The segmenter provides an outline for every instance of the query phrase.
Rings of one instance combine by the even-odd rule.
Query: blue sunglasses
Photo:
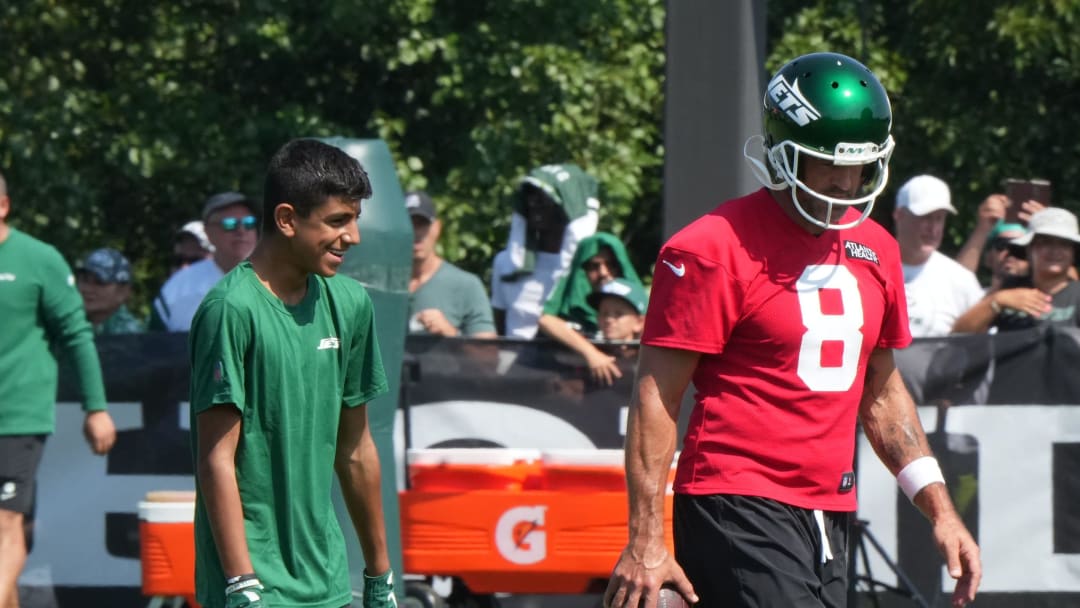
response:
[[[249,215],[242,218],[232,218],[232,217],[220,219],[220,225],[224,231],[229,232],[235,231],[241,227],[246,230],[255,230],[257,223],[256,217],[252,215]]]

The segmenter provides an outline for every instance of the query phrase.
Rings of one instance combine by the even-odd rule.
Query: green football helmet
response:
[[[827,229],[844,229],[856,226],[869,216],[876,198],[884,190],[888,176],[888,163],[895,145],[890,134],[892,115],[886,91],[870,70],[859,62],[843,54],[822,52],[805,55],[788,62],[771,78],[764,96],[764,136],[753,136],[743,149],[761,183],[774,190],[790,189],[795,208],[808,222]],[[864,165],[863,182],[854,199],[840,199],[814,191],[803,182],[800,173],[800,158],[804,154],[828,161],[836,165]],[[813,217],[800,203],[797,195],[800,190],[828,204],[825,220]],[[859,218],[842,224],[838,222],[848,207],[865,205]],[[756,144],[764,149],[755,153],[748,148]],[[764,156],[769,166],[761,161]]]

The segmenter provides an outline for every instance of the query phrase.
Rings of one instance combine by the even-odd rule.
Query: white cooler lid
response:
[[[407,453],[408,463],[420,465],[461,464],[509,465],[523,461],[534,461],[540,459],[540,450],[534,449],[512,448],[424,448],[422,449],[409,449]]]
[[[549,449],[543,451],[541,458],[544,464],[573,465],[596,465],[623,468],[624,464],[624,451],[620,449]]]
[[[590,449],[546,449],[542,451],[541,459],[544,464],[594,465],[613,466],[623,468],[625,460],[624,450],[619,448],[602,448]],[[674,455],[672,467],[676,466],[679,456],[678,450]]]
[[[194,521],[195,502],[161,502],[139,501],[138,506],[139,519],[145,521],[153,523],[188,523]]]

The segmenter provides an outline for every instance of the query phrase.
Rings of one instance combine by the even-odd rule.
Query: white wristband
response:
[[[904,494],[912,501],[919,492],[928,485],[938,482],[945,483],[944,478],[937,460],[931,456],[925,456],[913,460],[902,469],[897,476],[897,481]]]

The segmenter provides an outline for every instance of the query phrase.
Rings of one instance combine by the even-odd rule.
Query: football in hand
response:
[[[657,608],[689,608],[689,604],[679,592],[674,588],[665,586],[659,592],[657,604]]]

